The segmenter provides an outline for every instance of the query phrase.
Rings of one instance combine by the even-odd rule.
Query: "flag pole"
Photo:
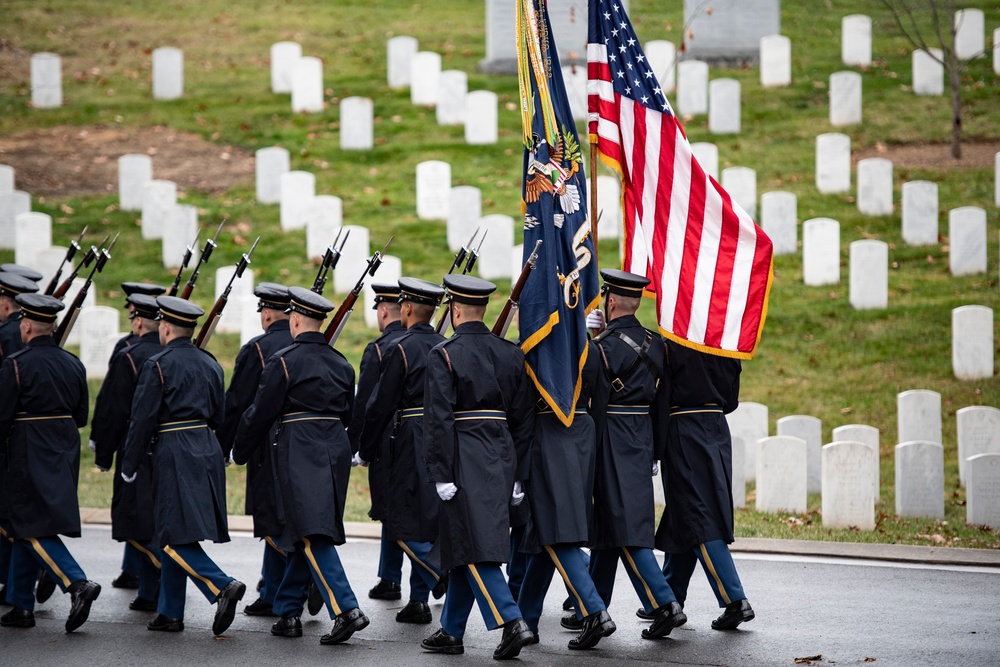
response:
[[[598,231],[597,180],[598,148],[596,143],[591,143],[590,148],[590,211],[591,234],[593,242],[594,254],[594,262],[599,268],[598,255]]]

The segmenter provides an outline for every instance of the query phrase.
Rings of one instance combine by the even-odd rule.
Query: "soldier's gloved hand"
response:
[[[586,317],[586,328],[589,330],[593,330],[599,332],[603,331],[605,328],[605,317],[603,312],[599,309],[595,309]]]
[[[94,440],[90,439],[88,443],[89,448],[91,452],[96,452],[96,444]]]
[[[437,493],[442,501],[447,501],[452,499],[457,492],[458,488],[454,483],[449,482],[447,483],[435,483]]]
[[[353,454],[352,461],[352,467],[355,467],[359,465],[363,467],[368,467],[369,463],[365,461],[360,457],[360,452]]]
[[[658,461],[654,461],[652,465],[652,475],[650,476],[656,477],[659,471],[659,463]]]
[[[514,483],[512,496],[511,499],[511,504],[515,506],[520,505],[523,501],[525,497],[522,485],[520,481],[515,481]]]
[[[98,464],[95,463],[95,467],[97,467],[100,472],[108,472],[109,470],[109,468],[103,467]]]
[[[133,473],[131,476],[127,476],[123,471],[121,474],[122,479],[127,483],[133,483],[135,480],[137,476],[137,472]]]

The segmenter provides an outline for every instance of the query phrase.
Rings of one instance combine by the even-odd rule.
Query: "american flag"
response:
[[[766,313],[772,275],[772,241],[694,158],[691,147],[644,54],[620,0],[590,0],[588,51],[588,95],[590,143],[597,145],[601,159],[623,177],[624,269],[650,278],[649,291],[655,294],[660,333],[686,346],[724,356],[751,359],[758,344]]]

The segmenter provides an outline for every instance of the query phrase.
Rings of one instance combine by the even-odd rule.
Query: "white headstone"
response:
[[[890,215],[893,211],[893,166],[890,160],[882,158],[866,158],[859,161],[857,165],[857,202],[859,211],[863,214],[876,216],[881,215]]]
[[[1000,207],[1000,152],[995,154],[994,160],[995,182],[995,200],[994,202],[997,207]]]
[[[830,74],[830,122],[835,128],[862,123],[862,76],[856,72],[843,71]]]
[[[277,146],[272,146],[256,150],[255,156],[255,166],[256,198],[259,203],[271,204],[280,203],[281,199],[281,188],[280,181],[281,175],[290,171],[290,155],[287,149]]]
[[[898,516],[908,517],[944,519],[944,459],[943,446],[937,443],[918,441],[898,444],[895,448],[895,511]]]
[[[682,115],[696,115],[708,113],[708,97],[709,65],[705,62],[697,60],[684,60],[677,64],[677,112]]]
[[[180,267],[186,247],[193,243],[198,233],[198,209],[194,206],[181,204],[169,208],[164,212],[163,221],[161,255],[163,266],[168,269],[176,269]]]
[[[807,484],[808,470],[807,442],[797,437],[779,435],[760,439],[757,443],[756,460],[756,510],[760,512],[776,512],[803,513],[807,511]]]
[[[992,406],[969,406],[960,409],[956,412],[957,434],[957,443],[960,481],[961,485],[965,485],[965,467],[967,458],[980,454],[1000,454],[1000,409]]]
[[[731,464],[732,492],[734,509],[746,507],[746,472],[745,468],[746,448],[745,440],[740,436],[732,436],[731,441]]]
[[[457,252],[464,244],[469,243],[472,235],[476,230],[482,216],[481,191],[473,186],[454,186],[450,191],[446,232],[448,248],[452,252]]]
[[[386,254],[383,258],[383,262],[377,273],[378,282],[383,284],[390,283],[397,283],[402,276],[402,263],[399,257]],[[364,308],[364,317],[366,326],[370,328],[377,328],[378,324],[377,319],[377,311],[368,306]],[[375,294],[372,288],[372,280],[365,283],[364,294],[365,304],[370,304],[374,301]]]
[[[962,60],[969,60],[985,54],[985,27],[984,12],[980,9],[960,9],[955,12],[954,19],[954,25],[956,30],[954,47],[956,56]]]
[[[15,171],[13,167],[4,164],[0,164],[0,195],[12,193],[15,189]]]
[[[886,309],[888,304],[888,244],[880,240],[867,239],[852,242],[849,247],[849,302],[855,310]]]
[[[482,90],[470,92],[466,97],[465,105],[464,137],[467,144],[474,145],[485,145],[496,144],[498,139],[498,98],[495,92]]]
[[[347,294],[352,290],[365,267],[371,255],[370,244],[370,231],[365,227],[349,225],[344,228],[345,233],[350,231],[337,267],[334,272],[334,291],[338,294]],[[379,282],[387,282],[380,271],[377,275]]]
[[[838,221],[828,218],[815,218],[803,222],[803,277],[805,285],[818,286],[840,283],[840,226]]]
[[[15,263],[31,267],[35,265],[37,254],[52,246],[51,217],[47,214],[36,212],[19,213],[15,218],[15,239],[14,243]]]
[[[937,392],[930,390],[909,390],[897,394],[897,425],[898,429],[897,442],[924,441],[942,443],[941,410],[941,395]]]
[[[793,192],[775,191],[761,194],[761,206],[760,219],[761,227],[771,239],[773,244],[773,251],[775,255],[795,254],[798,250],[797,217],[797,197]]]
[[[61,60],[57,54],[44,52],[32,54],[30,63],[31,77],[31,102],[33,107],[38,109],[57,108],[62,105]]]
[[[718,154],[718,148],[716,144],[707,142],[696,142],[691,145],[693,155],[706,174],[718,180],[719,178],[719,172],[718,165],[719,161]]]
[[[296,60],[292,74],[291,105],[292,111],[298,113],[317,113],[324,110],[323,66],[319,58],[306,56]]]
[[[57,246],[52,246],[36,253],[36,260],[32,268],[42,274],[42,278],[37,284],[44,290],[62,263],[67,251],[67,247]],[[60,278],[60,282],[67,278],[72,268],[71,266],[63,266],[63,272]],[[79,253],[75,259],[78,261],[81,256]]]
[[[561,71],[570,107],[574,120],[587,120],[588,116],[588,73],[586,67],[570,66],[564,66]]]
[[[312,198],[303,211],[306,233],[306,255],[309,259],[322,258],[326,251],[327,247],[333,243],[337,233],[342,224],[342,202],[339,197],[328,195],[322,195]]]
[[[952,359],[954,376],[960,380],[972,380],[993,378],[994,373],[994,362],[993,309],[979,305],[968,305],[952,309]]]
[[[684,25],[682,29],[686,53],[692,57],[719,58],[741,61],[754,60],[758,55],[759,41],[762,36],[781,33],[780,0],[714,0],[710,5],[703,0],[684,0]]]
[[[937,243],[939,234],[938,225],[939,209],[938,198],[938,185],[930,181],[919,180],[906,182],[902,186],[902,236],[905,242],[910,245],[931,245]]]
[[[261,325],[260,314],[257,310],[257,305],[258,299],[252,296],[250,297],[244,297],[243,302],[240,308],[241,315],[240,330],[240,343],[241,347],[247,344],[251,339],[262,334],[263,330]]]
[[[841,24],[842,36],[841,55],[842,63],[846,65],[856,65],[866,67],[870,66],[872,61],[872,37],[871,20],[870,16],[854,14],[843,17]]]
[[[952,275],[959,276],[987,272],[987,231],[986,213],[984,209],[972,206],[966,206],[949,210],[949,266]]]
[[[741,129],[741,90],[739,81],[727,78],[722,78],[711,81],[710,85],[709,102],[709,131],[714,134],[739,134]]]
[[[484,240],[480,257],[474,270],[483,278],[487,280],[502,279],[511,279],[511,261],[514,245],[514,220],[510,216],[498,214],[484,216],[480,221],[480,225],[487,234]]]
[[[816,136],[816,187],[822,194],[849,192],[851,181],[851,142],[849,136],[841,133],[825,133]]]
[[[29,193],[22,191],[16,190],[9,193],[0,193],[0,249],[15,249],[15,219],[19,214],[30,212],[31,208],[31,199]]]
[[[340,104],[340,150],[371,150],[374,145],[374,108],[372,99],[361,97],[349,97],[342,100]]]
[[[944,68],[942,64],[943,53],[940,49],[932,48],[928,51],[918,50],[912,52],[912,84],[913,92],[918,95],[937,96],[944,95]]]
[[[152,56],[153,97],[157,100],[174,100],[183,97],[184,66],[183,52],[180,48],[168,47],[153,49]]]
[[[86,282],[84,278],[77,277],[73,281],[63,300],[65,304],[73,303]],[[65,338],[65,346],[79,346],[81,341],[81,336],[78,322]],[[96,306],[95,289],[89,289],[83,300],[81,309]],[[62,313],[58,321],[61,322],[66,313]]]
[[[215,333],[241,333],[243,317],[242,311],[245,304],[255,309],[255,302],[253,293],[254,285],[254,270],[246,269],[243,275],[234,281],[227,305],[219,319]],[[215,298],[218,299],[235,273],[236,267],[232,265],[218,268],[215,275]]]
[[[805,443],[807,467],[807,493],[819,493],[821,489],[821,448],[823,443],[822,430],[822,421],[815,417],[803,415],[791,415],[777,420],[777,436],[789,436],[801,439]]]
[[[727,421],[732,437],[740,437],[744,440],[745,446],[744,468],[746,481],[754,481],[756,476],[756,457],[757,441],[769,436],[768,415],[768,406],[753,402],[741,401],[735,411],[726,415]]]
[[[118,168],[119,208],[124,211],[141,211],[145,185],[152,180],[153,167],[151,157],[144,154],[127,154],[118,158]]]
[[[441,57],[439,53],[423,51],[415,54],[411,61],[410,78],[410,91],[411,103],[415,105],[432,106],[437,103],[440,76],[441,72]]]
[[[969,458],[966,462],[967,484],[967,523],[974,526],[986,525],[995,530],[1000,529],[1000,454],[980,454]]]
[[[288,171],[279,176],[280,200],[280,219],[281,229],[285,231],[304,228],[305,224],[304,213],[315,196],[315,175],[310,172],[302,171]]]
[[[416,207],[418,218],[425,220],[441,219],[447,221],[451,186],[451,164],[438,160],[431,160],[416,164]]]
[[[748,167],[736,166],[723,169],[721,176],[721,186],[729,193],[733,200],[741,206],[752,218],[756,216],[757,178],[756,171]]]
[[[622,234],[623,220],[620,179],[616,176],[598,175],[597,180],[597,199],[600,210],[600,217],[598,221],[598,239],[619,239]]]
[[[282,41],[270,45],[270,61],[271,87],[272,93],[291,93],[293,74],[296,63],[302,56],[302,48],[299,43],[290,41]]]
[[[871,447],[863,443],[846,441],[825,445],[822,449],[822,523],[824,527],[839,528],[855,527],[862,530],[871,530],[875,528],[874,511],[875,498],[869,471],[874,465],[875,455]]]
[[[141,235],[144,240],[158,240],[163,238],[166,211],[177,204],[177,187],[173,181],[163,180],[151,180],[144,185],[141,209]]]
[[[853,424],[834,428],[832,432],[832,442],[850,441],[864,443],[871,447],[874,454],[874,462],[872,480],[874,491],[874,496],[877,501],[880,497],[880,433],[878,429],[867,425]]]
[[[1000,75],[1000,28],[996,28],[993,33],[993,72]]]
[[[396,36],[388,40],[387,47],[387,82],[390,88],[400,89],[410,86],[411,62],[418,51],[418,40],[410,36]]]
[[[644,50],[648,63],[657,79],[664,94],[672,93],[676,85],[676,48],[674,43],[666,40],[651,40],[644,45]]]
[[[465,72],[458,70],[446,70],[440,73],[438,88],[438,92],[435,110],[436,120],[439,125],[462,125],[465,117],[465,110],[466,96],[468,92],[468,78]]]
[[[114,308],[103,306],[94,306],[81,309],[74,328],[80,330],[80,352],[79,357],[86,370],[86,378],[91,379],[99,379],[105,376],[112,351],[119,334],[119,312]]]
[[[787,86],[791,84],[791,42],[788,37],[781,35],[769,35],[760,39],[760,79],[762,87],[776,87]]]
[[[522,243],[513,247],[511,254],[511,276],[518,276],[523,267],[523,255],[524,247]],[[654,491],[656,486],[656,482],[654,482]]]

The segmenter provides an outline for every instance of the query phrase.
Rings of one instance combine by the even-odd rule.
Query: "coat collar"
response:
[[[301,333],[296,337],[294,339],[294,343],[304,343],[321,344],[328,345],[324,334],[319,331],[307,331]]]
[[[275,320],[267,329],[267,333],[272,333],[282,331],[290,331],[290,321],[286,319]]]
[[[482,321],[471,321],[469,322],[465,322],[455,328],[455,334],[490,334],[491,332],[490,328]]]
[[[43,335],[41,336],[37,336],[28,342],[27,345],[33,347],[58,347],[52,335]]]
[[[612,320],[607,324],[607,329],[620,329],[624,328],[641,327],[642,325],[634,314],[619,317]]]

